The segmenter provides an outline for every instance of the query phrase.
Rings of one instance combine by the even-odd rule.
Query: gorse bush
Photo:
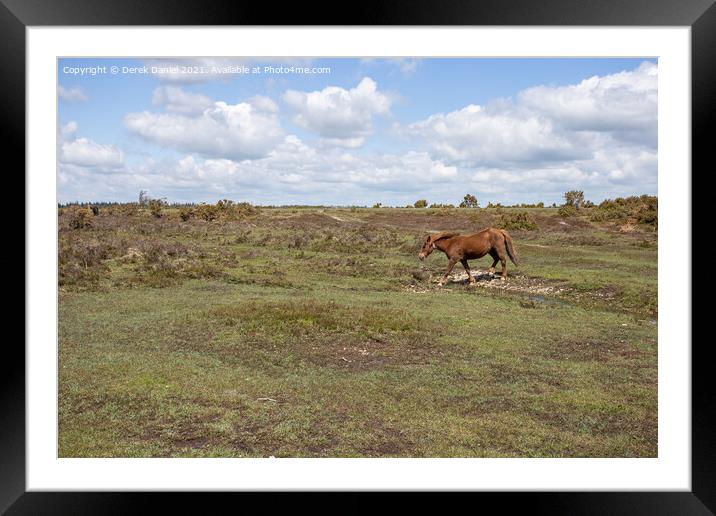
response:
[[[187,221],[195,217],[195,212],[193,208],[184,206],[179,209],[179,216],[181,220],[186,222]]]
[[[92,211],[89,207],[71,206],[65,209],[64,209],[62,214],[70,229],[77,230],[89,227],[92,225],[91,220],[94,216]]]
[[[188,220],[193,217],[206,221],[212,221],[219,220],[224,221],[239,220],[260,214],[260,209],[247,202],[236,203],[230,200],[220,200],[215,205],[205,204],[201,204],[192,210],[193,215],[186,214],[186,219],[182,215],[180,210],[180,217],[184,220]]]
[[[497,227],[506,230],[516,230],[533,231],[539,229],[532,215],[527,212],[515,212],[513,213],[506,213],[500,216],[500,220],[497,224]]]
[[[655,230],[658,226],[658,198],[655,196],[643,195],[602,201],[597,207],[592,208],[590,217],[593,222],[610,222],[621,225],[628,224],[639,224],[653,227]]]
[[[215,205],[199,204],[194,211],[196,218],[206,221],[212,221],[217,219],[219,215],[219,210]]]
[[[559,216],[566,218],[571,217],[578,215],[578,209],[574,205],[570,204],[564,204],[559,208],[558,212]]]
[[[166,203],[163,199],[150,199],[147,204],[150,212],[153,217],[158,218],[162,218],[162,210]]]

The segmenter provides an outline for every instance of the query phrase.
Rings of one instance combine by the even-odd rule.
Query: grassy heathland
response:
[[[157,207],[155,213],[127,205],[101,208],[97,216],[77,207],[63,208],[60,215],[59,372],[59,453],[60,457],[653,457],[657,456],[657,236],[653,225],[601,221],[586,209],[565,218],[555,209],[261,208],[229,206],[210,211]],[[460,264],[454,269],[453,281],[440,288],[436,284],[448,261],[437,251],[421,264],[416,255],[428,231],[455,230],[471,233],[488,226],[508,227],[522,262],[518,268],[509,263],[507,282],[486,275],[489,257],[470,263],[480,279],[475,286],[465,283]]]

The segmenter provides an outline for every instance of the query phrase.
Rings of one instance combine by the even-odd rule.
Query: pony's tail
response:
[[[513,246],[512,240],[509,234],[504,230],[500,230],[503,235],[505,239],[507,253],[512,262],[516,265],[519,265],[519,260]]]

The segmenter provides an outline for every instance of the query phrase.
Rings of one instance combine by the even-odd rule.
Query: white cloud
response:
[[[154,105],[163,106],[165,110],[172,113],[187,114],[187,115],[200,113],[213,105],[212,100],[204,95],[187,92],[178,87],[169,85],[158,86],[154,91],[152,100]]]
[[[640,141],[656,146],[658,102],[658,69],[655,63],[645,62],[636,69],[605,76],[594,76],[584,80],[578,84],[558,87],[539,86],[525,90],[518,96],[521,104],[556,121],[568,129],[580,131],[614,132],[621,136]]]
[[[285,92],[283,100],[294,113],[293,120],[299,126],[322,137],[324,144],[338,144],[354,148],[362,145],[366,136],[372,132],[372,119],[374,115],[383,115],[389,112],[391,101],[388,95],[378,91],[376,81],[365,76],[356,87],[349,90],[335,86],[329,86],[320,91],[306,92],[291,90]]]
[[[283,132],[277,114],[277,106],[270,98],[257,96],[248,101],[232,105],[224,102],[217,102],[195,115],[145,112],[128,114],[124,118],[124,124],[129,130],[148,141],[183,152],[200,154],[208,158],[220,158],[238,160],[261,158],[283,139]]]
[[[65,101],[72,102],[80,102],[87,101],[88,97],[84,90],[78,86],[74,86],[70,88],[66,88],[61,85],[58,85],[57,93],[59,98]]]
[[[87,138],[77,138],[76,134],[78,127],[76,122],[72,121],[59,129],[58,148],[58,161],[62,164],[93,169],[102,172],[116,171],[122,168],[124,161],[122,152],[113,145],[97,143]]]
[[[432,147],[435,154],[456,162],[466,162],[490,164],[519,162],[558,161],[583,157],[583,149],[557,130],[553,121],[538,114],[510,105],[498,104],[486,107],[475,105],[470,105],[462,109],[445,114],[436,114],[425,120],[408,125],[404,132],[411,137],[418,137]]]
[[[133,199],[139,189],[149,189],[151,194],[177,201],[214,201],[223,197],[267,203],[367,203],[385,195],[419,195],[426,190],[457,179],[468,180],[466,175],[461,175],[456,167],[449,166],[423,152],[412,151],[397,155],[375,153],[358,155],[340,148],[318,149],[291,135],[287,137],[263,158],[254,160],[202,159],[190,154],[178,160],[155,161],[147,160],[141,165],[125,170],[122,176],[128,199]],[[63,199],[79,198],[72,185],[73,178],[92,191],[119,187],[119,181],[105,181],[106,187],[95,177],[79,176],[66,171],[67,183],[63,189]]]
[[[634,193],[656,193],[657,173],[657,65],[645,62],[634,70],[588,78],[575,85],[534,87],[523,91],[515,99],[498,100],[484,106],[472,105],[447,113],[438,113],[420,121],[396,128],[397,133],[426,146],[434,158],[468,172],[477,190],[506,197],[517,196],[522,192],[536,198],[542,195],[558,196],[558,192],[575,188],[593,192],[596,197]]]

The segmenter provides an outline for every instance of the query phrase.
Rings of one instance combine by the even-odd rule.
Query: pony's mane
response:
[[[461,233],[458,232],[442,232],[431,235],[431,241],[434,242],[446,238],[450,238],[456,236],[457,236]]]

